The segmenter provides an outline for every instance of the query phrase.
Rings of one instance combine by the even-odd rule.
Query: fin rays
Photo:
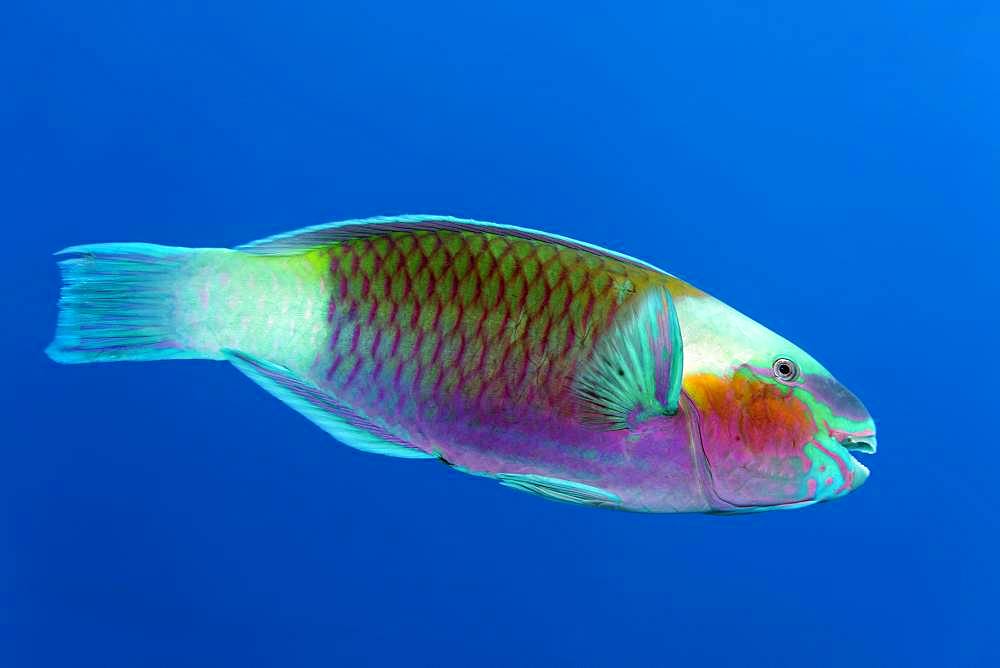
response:
[[[672,299],[666,288],[655,288],[640,299],[631,310],[619,315],[617,321],[598,343],[590,358],[579,371],[574,381],[574,391],[580,401],[584,420],[594,425],[614,429],[626,429],[633,422],[657,415],[672,415],[677,412],[681,386],[683,351],[679,325]]]
[[[541,496],[552,500],[598,507],[619,507],[622,501],[617,495],[597,487],[572,481],[535,474],[521,474],[499,473],[495,475],[502,485]]]

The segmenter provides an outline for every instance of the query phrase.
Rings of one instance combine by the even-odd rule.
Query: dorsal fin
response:
[[[411,232],[425,230],[467,231],[511,236],[551,243],[605,257],[612,258],[663,274],[670,275],[662,270],[641,260],[597,246],[558,235],[531,229],[445,216],[421,215],[404,215],[392,217],[378,217],[338,222],[309,227],[269,237],[238,246],[235,250],[260,255],[293,255],[307,252],[331,243],[401,232]]]
[[[640,421],[656,415],[672,415],[677,413],[683,367],[683,348],[677,314],[669,291],[662,287],[656,287],[635,298],[630,308],[626,306],[598,342],[590,358],[580,368],[574,380],[573,389],[581,403],[583,417],[586,422],[611,429],[625,429]]]

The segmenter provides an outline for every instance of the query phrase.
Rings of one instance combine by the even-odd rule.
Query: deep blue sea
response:
[[[4,237],[0,323],[4,364],[0,481],[0,665],[5,667],[304,666],[997,666],[997,327],[1000,203],[1000,5],[994,2],[543,3],[119,1],[7,3],[0,26],[0,219]],[[694,283],[806,348],[863,399],[879,425],[879,447],[867,485],[846,499],[801,510],[734,517],[616,513],[547,502],[435,464],[368,455],[342,446],[225,364],[202,361],[60,366],[42,354],[54,330],[59,280],[52,252],[74,243],[144,241],[190,246],[227,246],[326,221],[399,213],[448,214],[548,230],[641,257]]]

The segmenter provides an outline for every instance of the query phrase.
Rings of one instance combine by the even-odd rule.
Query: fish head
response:
[[[855,453],[873,454],[876,448],[875,423],[859,399],[808,353],[753,320],[710,297],[679,300],[678,310],[684,335],[684,392],[693,404],[697,414],[701,443],[718,509],[724,512],[742,512],[797,507],[841,497],[860,487],[868,478],[870,470],[855,458]]]

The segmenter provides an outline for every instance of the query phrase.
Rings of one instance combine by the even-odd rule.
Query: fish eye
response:
[[[798,366],[792,360],[785,358],[779,358],[772,364],[772,372],[775,378],[784,382],[790,382],[796,380],[799,374]]]

